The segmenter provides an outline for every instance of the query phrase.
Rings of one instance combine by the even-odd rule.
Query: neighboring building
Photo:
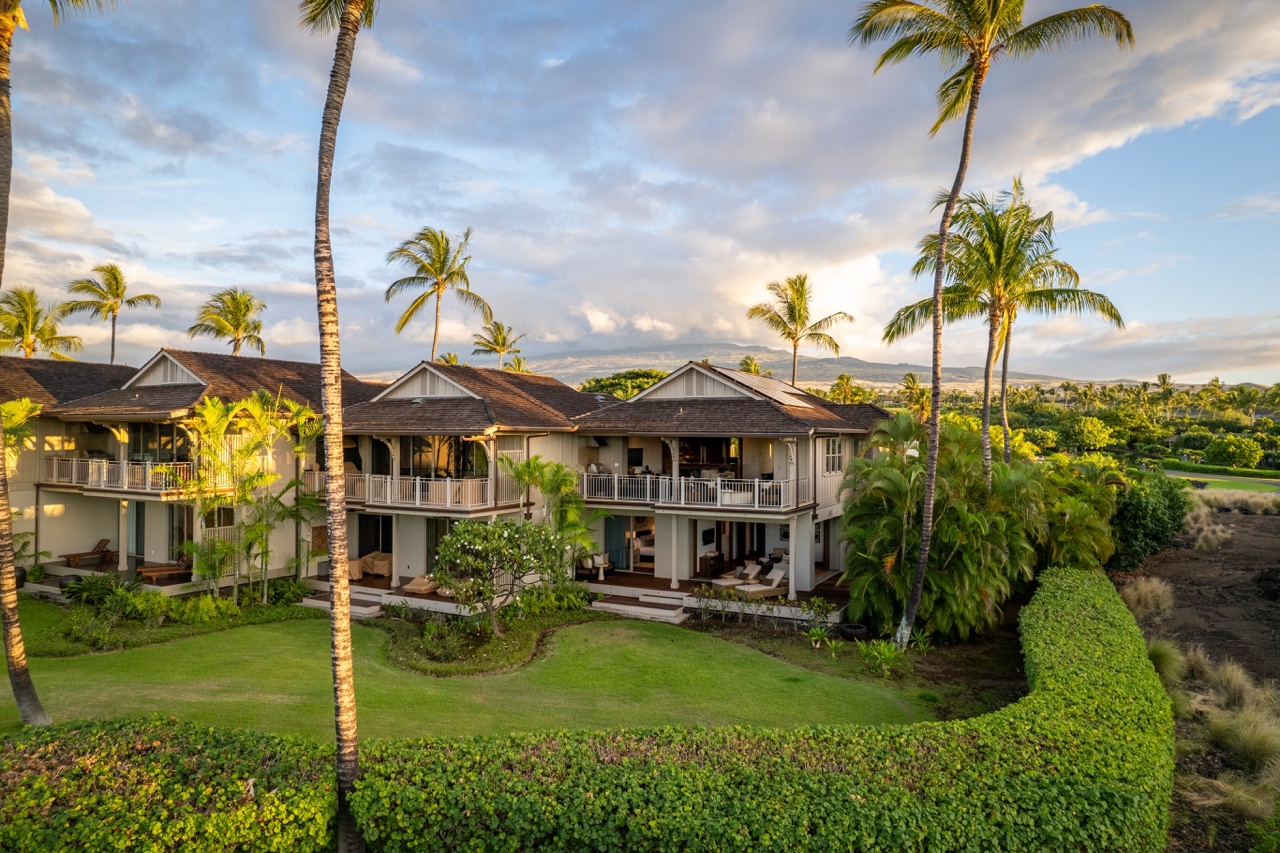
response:
[[[575,418],[583,469],[580,489],[589,504],[612,513],[602,524],[603,546],[615,568],[669,580],[671,588],[756,555],[768,556],[781,548],[788,562],[787,597],[794,599],[836,576],[843,561],[840,527],[842,474],[850,458],[865,451],[865,438],[889,413],[873,405],[838,406],[772,378],[691,362],[627,401]]]

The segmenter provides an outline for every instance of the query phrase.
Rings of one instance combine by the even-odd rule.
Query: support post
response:
[[[118,532],[118,559],[117,568],[121,575],[127,574],[128,568],[127,556],[128,524],[128,500],[120,500],[119,505]]]

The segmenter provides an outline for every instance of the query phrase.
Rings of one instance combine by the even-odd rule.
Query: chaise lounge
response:
[[[748,562],[742,568],[724,573],[718,578],[706,581],[706,583],[723,588],[740,588],[744,585],[754,583],[758,577],[762,569],[760,565],[754,562]]]
[[[91,550],[79,553],[59,555],[61,559],[65,560],[68,566],[79,568],[84,561],[90,563],[99,562],[103,564],[110,563],[118,554],[108,548],[110,540],[105,538],[100,540]]]
[[[783,582],[787,577],[787,571],[780,567],[770,570],[763,583],[745,584],[737,587],[735,591],[749,598],[763,598],[783,595],[788,590],[783,586]]]
[[[142,577],[150,584],[155,584],[162,579],[172,578],[186,574],[192,570],[192,562],[189,555],[183,554],[174,563],[148,566],[138,566],[137,575]]]

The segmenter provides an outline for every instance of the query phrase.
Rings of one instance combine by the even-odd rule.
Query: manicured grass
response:
[[[909,722],[930,718],[920,703],[887,688],[802,670],[742,646],[671,626],[630,621],[613,621],[568,627],[551,636],[544,654],[531,664],[501,675],[460,678],[433,678],[395,668],[386,662],[387,633],[359,625],[353,627],[360,735],[377,738],[503,733],[555,729],[594,729],[668,725],[750,725],[787,727],[802,724],[872,724]],[[32,659],[31,668],[46,709],[58,720],[166,713],[205,724],[243,727],[328,740],[332,737],[332,700],[327,622],[306,621],[245,627],[138,649],[63,659]],[[0,735],[13,732],[21,725],[7,684],[0,696]]]
[[[1171,476],[1189,480],[1196,480],[1207,482],[1210,489],[1223,490],[1261,492],[1273,492],[1280,491],[1280,482],[1274,482],[1263,480],[1251,480],[1244,478],[1233,478],[1202,474],[1198,474],[1174,471],[1165,472]]]

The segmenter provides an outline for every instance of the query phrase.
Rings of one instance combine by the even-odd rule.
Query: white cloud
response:
[[[665,338],[673,338],[676,334],[676,327],[671,323],[646,315],[638,315],[631,318],[632,326],[639,332],[656,332]]]

